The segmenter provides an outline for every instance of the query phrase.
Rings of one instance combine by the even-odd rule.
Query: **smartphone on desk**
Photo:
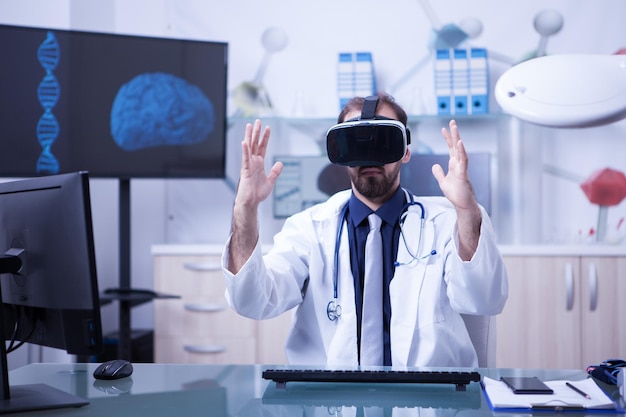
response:
[[[537,377],[533,376],[534,377],[501,377],[501,381],[502,381],[516,394],[553,394],[553,390]]]

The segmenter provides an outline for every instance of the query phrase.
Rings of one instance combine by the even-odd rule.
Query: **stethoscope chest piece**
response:
[[[327,315],[329,320],[334,321],[341,317],[342,309],[340,305],[333,300],[332,300],[328,303],[327,308]]]

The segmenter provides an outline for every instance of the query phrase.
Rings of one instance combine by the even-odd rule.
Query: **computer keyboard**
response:
[[[278,388],[284,388],[287,382],[324,382],[373,383],[415,383],[438,384],[455,384],[458,391],[464,391],[470,382],[477,382],[481,380],[480,373],[473,371],[445,371],[423,370],[395,370],[391,369],[379,370],[334,370],[312,369],[268,369],[262,372],[263,379],[273,380]]]

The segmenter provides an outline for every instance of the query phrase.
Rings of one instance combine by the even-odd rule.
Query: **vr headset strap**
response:
[[[375,114],[378,101],[378,96],[369,96],[365,98],[361,113],[360,120],[369,119],[375,119]]]
[[[375,119],[377,118],[375,114],[379,98],[376,96],[369,96],[364,99],[364,103],[362,108],[361,115],[359,120]],[[406,126],[405,130],[407,138],[407,144],[408,146],[411,142],[410,130]]]

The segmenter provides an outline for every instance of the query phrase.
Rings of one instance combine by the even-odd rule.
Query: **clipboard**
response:
[[[625,413],[624,408],[608,397],[606,393],[596,384],[592,378],[576,381],[557,380],[544,382],[549,388],[553,390],[553,394],[516,394],[502,381],[482,376],[481,387],[490,409],[494,411],[515,412],[531,412],[540,411],[561,412],[576,411],[612,413]],[[590,398],[587,398],[566,385],[568,382],[575,385],[580,390],[588,394]]]

